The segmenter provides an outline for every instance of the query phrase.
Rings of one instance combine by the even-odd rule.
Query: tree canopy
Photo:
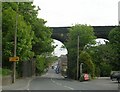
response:
[[[13,57],[14,51],[14,36],[16,29],[17,31],[17,56],[21,57],[20,58],[20,62],[17,62],[18,66],[20,67],[22,67],[18,65],[23,61],[28,61],[35,56],[40,55],[48,56],[48,52],[50,55],[54,48],[53,47],[51,44],[53,41],[51,37],[52,33],[52,30],[48,27],[45,26],[46,21],[43,20],[45,19],[37,18],[39,8],[35,9],[37,7],[30,2],[22,2],[18,3],[10,2],[3,2],[2,5],[2,32],[3,36],[2,40],[3,44],[2,43],[3,47],[3,67],[11,68],[11,62],[8,62],[9,57]],[[17,25],[17,30],[16,28]]]
[[[113,61],[111,61],[113,64],[113,69],[116,70],[120,70],[119,66],[120,68],[120,27],[117,27],[113,29],[110,31],[108,38],[109,36],[110,45],[113,52],[112,55],[113,58],[110,59]]]
[[[77,51],[78,37],[79,35],[79,48],[80,48],[79,50],[80,54],[82,50],[84,50],[85,45],[89,44],[94,43],[94,39],[96,38],[94,35],[93,29],[92,26],[82,25],[78,24],[69,29],[69,31],[68,38],[69,38],[66,44],[67,44],[68,54],[68,73],[70,77],[75,78],[77,77],[75,77],[76,75],[77,58]]]

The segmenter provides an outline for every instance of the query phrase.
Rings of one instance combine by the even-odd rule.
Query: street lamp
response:
[[[80,75],[82,75],[82,69],[83,63],[81,63],[80,66]]]

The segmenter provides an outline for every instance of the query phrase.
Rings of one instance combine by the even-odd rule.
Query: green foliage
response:
[[[51,44],[53,41],[51,38],[52,33],[50,29],[46,27],[41,27],[45,25],[37,25],[41,23],[41,20],[37,20],[36,23],[36,24],[33,28],[35,29],[33,29],[35,33],[34,42],[33,46],[33,50],[35,53],[36,54],[41,54],[46,52],[47,53],[52,52],[54,48],[53,47]]]
[[[112,29],[109,34],[109,39],[110,43],[116,46],[116,45],[119,46],[120,46],[119,42],[120,44],[120,27],[115,27],[117,28]],[[117,47],[117,49],[118,49],[118,48]]]
[[[80,82],[84,81],[84,74],[82,74],[79,79]]]
[[[111,64],[110,59],[112,58],[111,55],[112,50],[111,49],[109,45],[108,44],[106,45],[101,45],[94,47],[89,48],[87,51],[90,55],[92,60],[95,65],[95,75],[98,76],[109,76],[111,69]]]
[[[81,43],[85,42],[84,41],[84,38],[83,41],[81,37],[84,37],[84,35],[82,36],[80,36],[80,42],[81,42],[80,44],[81,48],[80,46],[80,53],[81,53],[80,58],[80,62],[84,62],[85,64],[83,66],[83,72],[87,71],[86,70],[95,76],[108,76],[110,75],[110,71],[113,70],[119,70],[120,64],[120,56],[119,58],[120,52],[120,27],[118,27],[114,28],[114,29],[110,31],[109,36],[109,40],[110,42],[104,45],[94,46],[89,47],[91,46],[87,47],[89,48],[84,49],[84,46],[86,44],[82,45]],[[70,29],[69,38],[67,45],[68,51],[69,52],[68,55],[68,61],[69,59],[68,65],[69,75],[73,77],[73,75],[76,74],[76,70],[75,68],[77,64],[76,65],[77,53],[77,38],[78,34],[80,35],[80,33],[79,32],[73,31],[73,29]],[[81,52],[83,49],[87,52],[87,53],[88,54]],[[79,30],[78,26],[74,28],[74,30]],[[93,68],[90,68],[90,66],[93,66]],[[81,35],[83,34],[82,32]],[[76,34],[74,33],[76,32]],[[74,69],[74,73],[73,71]],[[72,74],[73,72],[74,74]]]
[[[113,58],[111,58],[111,62],[113,66],[112,69],[113,70],[120,70],[119,66],[120,68],[120,27],[115,27],[117,28],[112,29],[109,34],[109,38],[110,44],[111,47],[113,52],[111,53]]]
[[[78,35],[80,40],[79,42],[80,46],[80,50],[83,50],[84,46],[88,44],[94,43],[93,39],[95,39],[95,38],[92,26],[82,25],[78,24],[69,29],[69,35],[68,33],[69,39],[68,41],[70,41],[66,44],[68,44],[68,48],[69,46],[73,48],[73,47],[77,47],[77,41]]]
[[[39,9],[38,7],[36,11],[34,8],[36,7],[33,5],[30,4],[32,3],[20,3],[19,6],[19,10],[20,14],[24,16],[24,21],[25,19],[26,23],[31,25],[31,30],[35,32],[34,33],[33,38],[34,38],[32,42],[32,48],[33,52],[37,55],[39,55],[43,53],[48,53],[52,52],[54,48],[53,47],[51,44],[53,41],[51,38],[52,32],[52,30],[48,27],[45,26],[46,21],[43,20],[45,19],[37,18],[38,11]]]
[[[0,68],[0,75],[5,76],[13,74],[12,73],[12,71],[8,69],[4,69]]]
[[[20,61],[25,61],[29,60],[29,58],[33,56],[33,52],[31,52],[32,48],[32,42],[34,33],[31,30],[31,29],[30,25],[27,25],[23,18],[24,17],[18,14],[18,16],[17,23],[18,21],[17,28],[17,56],[21,57],[20,58]],[[14,31],[16,31],[16,24],[15,26],[16,22],[16,16],[17,14],[13,9],[9,8],[3,11],[3,52],[5,56],[2,58],[7,58],[12,57],[14,53],[13,54],[14,46]]]
[[[100,63],[101,67],[100,65],[101,72],[101,76],[105,76],[109,77],[110,76],[111,68],[110,64],[104,63],[106,62],[102,62]]]
[[[100,77],[100,71],[101,73],[99,66],[95,66],[95,76]]]
[[[95,75],[95,68],[94,63],[93,63],[91,58],[89,54],[86,52],[82,51],[80,55],[80,62],[84,63],[83,64],[83,72],[87,72],[87,73],[91,74],[92,77],[96,76]]]
[[[45,64],[44,66],[45,62],[45,58],[43,56],[37,55],[36,61],[36,65],[37,73],[41,74],[44,70],[45,68]]]
[[[69,37],[67,44],[66,42],[66,46],[68,50],[68,74],[71,78],[75,78],[76,74],[76,67],[77,63],[76,65],[77,61],[77,41],[78,43],[77,39],[78,41],[78,35],[80,40],[79,41],[80,48],[79,46],[80,50],[80,52],[84,49],[85,45],[94,43],[94,39],[96,38],[94,35],[93,28],[91,26],[76,24],[78,25],[76,25],[69,29],[68,39]]]
[[[21,61],[28,61],[33,58],[33,56],[41,55],[45,53],[46,57],[48,53],[50,54],[53,50],[54,49],[52,45],[50,44],[54,41],[51,39],[52,31],[49,27],[46,27],[45,25],[46,21],[44,21],[44,19],[37,18],[38,13],[39,9],[40,8],[36,9],[35,10],[35,6],[31,3],[27,2],[23,3],[24,2],[17,3],[9,2],[6,2],[2,3],[2,16],[3,14],[2,21],[2,33],[3,37],[2,39],[3,45],[2,43],[3,51],[3,67],[12,68],[12,63],[10,62],[8,62],[9,57],[13,57],[14,51],[14,33],[16,29],[16,23],[17,25],[17,56],[19,56],[20,57],[20,62],[17,62],[17,69],[21,69],[21,70],[18,71],[22,71],[22,70],[21,65],[22,67],[22,63]],[[43,70],[41,69],[40,69],[41,71]]]

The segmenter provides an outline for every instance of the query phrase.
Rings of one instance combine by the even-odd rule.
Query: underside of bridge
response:
[[[68,36],[68,29],[72,27],[51,27],[51,28],[53,31],[52,38],[60,41],[64,43],[66,40],[67,42]],[[111,30],[116,27],[118,26],[93,26],[95,34],[95,35],[97,38],[101,38],[108,39],[108,35]]]

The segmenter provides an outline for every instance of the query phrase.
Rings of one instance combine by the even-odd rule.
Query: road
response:
[[[75,80],[67,79],[64,78],[60,75],[62,74],[56,74],[53,68],[52,70],[51,67],[46,74],[40,77],[39,76],[31,81],[29,84],[28,90],[114,90],[118,90],[118,86],[117,82],[114,82],[112,81],[108,78],[101,78],[89,81],[80,82]],[[114,91],[110,91],[112,92]]]

